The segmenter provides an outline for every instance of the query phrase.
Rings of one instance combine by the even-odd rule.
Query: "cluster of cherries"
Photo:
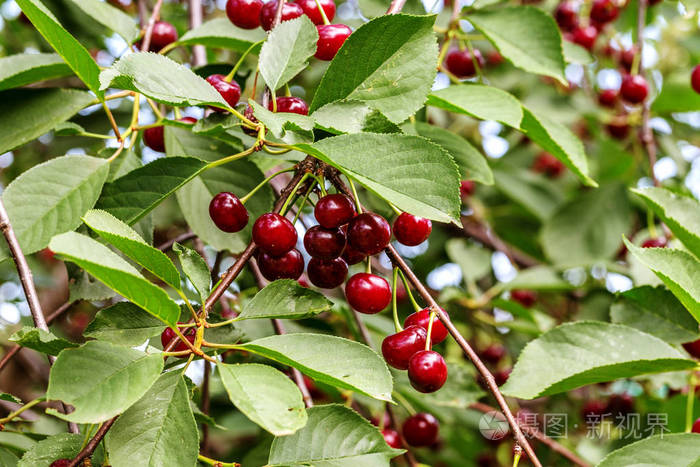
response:
[[[417,447],[426,447],[434,445],[437,441],[439,430],[439,422],[433,415],[423,412],[412,415],[406,419],[402,425],[401,431],[405,440],[410,446]],[[382,434],[387,444],[392,447],[398,449],[403,448],[399,433],[395,430],[388,427],[390,422],[389,417],[385,415],[385,428],[382,429]],[[376,425],[378,420],[371,421]]]

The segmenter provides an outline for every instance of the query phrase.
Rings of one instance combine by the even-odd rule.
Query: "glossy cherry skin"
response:
[[[650,238],[645,241],[642,245],[643,248],[665,248],[667,245],[667,239],[664,237],[656,237],[654,238]]]
[[[316,26],[319,37],[317,44],[317,49],[314,56],[320,60],[329,61],[333,59],[342,46],[345,41],[352,33],[352,29],[343,24],[330,24],[326,25],[322,24]]]
[[[143,140],[145,145],[151,149],[158,152],[165,152],[164,135],[164,128],[161,124],[159,126],[148,128],[143,132]]]
[[[71,464],[71,459],[59,459],[51,463],[49,467],[67,467]]]
[[[311,258],[307,267],[307,274],[311,283],[320,288],[332,289],[339,286],[344,282],[348,272],[348,267],[346,262],[341,258],[336,258],[328,260],[324,260],[317,258]]]
[[[540,152],[533,163],[533,171],[544,174],[551,178],[556,178],[562,175],[565,169],[565,167],[563,163],[551,154],[546,152]]]
[[[254,223],[252,233],[253,240],[259,249],[274,256],[280,256],[290,251],[295,247],[297,240],[297,233],[292,223],[284,217],[276,213],[266,213],[259,217]]]
[[[698,340],[682,344],[683,348],[693,357],[699,359],[700,359],[700,339],[698,339]]]
[[[476,186],[474,182],[470,180],[462,180],[460,183],[460,193],[462,197],[466,197],[470,196],[474,193]]]
[[[342,257],[348,265],[352,265],[357,264],[361,262],[366,258],[365,254],[357,250],[351,245],[348,243],[345,248],[343,252]]]
[[[388,365],[400,370],[407,370],[410,358],[418,352],[424,350],[427,337],[427,333],[422,327],[413,325],[405,327],[405,329],[397,333],[388,336],[383,340],[381,348],[382,354]]]
[[[326,229],[320,226],[314,226],[307,230],[304,237],[304,245],[308,253],[313,257],[324,259],[331,259],[340,257],[346,245],[346,237],[342,230],[338,228],[332,229]]]
[[[391,301],[392,294],[389,284],[384,278],[373,274],[365,273],[359,273],[352,276],[348,281],[345,288],[345,295],[349,305],[354,309],[359,312],[367,314],[375,314],[381,311],[387,307]]]
[[[229,192],[221,192],[214,196],[211,201],[209,207],[209,213],[212,220],[217,227],[222,231],[232,233],[240,231],[247,225],[249,218],[248,212],[237,196]]]
[[[394,430],[389,428],[384,428],[381,432],[383,436],[386,443],[391,447],[397,449],[402,449],[401,441],[398,433]]]
[[[262,0],[228,0],[226,7],[226,13],[230,21],[236,26],[245,29],[254,29],[260,26],[260,15],[263,5]]]
[[[339,227],[349,222],[356,214],[355,206],[351,198],[343,194],[329,194],[319,200],[314,209],[315,218],[322,227],[330,229]]]
[[[269,1],[263,5],[260,14],[260,21],[261,25],[265,31],[271,31],[277,7],[277,1]],[[281,22],[286,21],[300,17],[304,13],[301,7],[295,3],[285,3],[282,10],[282,15]]]
[[[427,331],[429,325],[430,313],[430,308],[425,308],[408,316],[403,323],[404,327],[415,326],[419,326]],[[448,331],[442,322],[436,316],[433,321],[431,333],[431,343],[434,345],[438,344],[444,341],[448,335]]]
[[[534,291],[528,290],[516,290],[518,289],[510,291],[511,299],[512,299],[528,309],[533,306],[537,299],[537,295]]]
[[[151,40],[149,50],[155,52],[160,51],[160,50],[178,39],[178,34],[176,28],[171,23],[164,21],[157,21],[154,25],[152,32]]]
[[[620,94],[624,100],[632,104],[638,104],[644,101],[648,95],[649,89],[646,79],[640,75],[627,75],[623,78],[620,90]]]
[[[505,356],[506,352],[505,348],[499,344],[491,344],[480,352],[480,357],[486,362],[494,365],[498,363]]]
[[[601,91],[598,95],[598,101],[602,106],[610,108],[614,108],[618,101],[619,94],[619,90],[613,89],[606,89]]]
[[[266,280],[273,281],[280,279],[290,279],[297,280],[302,275],[304,268],[304,260],[302,255],[297,249],[293,249],[279,257],[278,258],[260,250],[257,255],[257,263],[261,273]]]
[[[408,246],[415,246],[421,244],[429,237],[432,230],[432,224],[430,220],[404,212],[398,216],[393,225],[393,233],[396,239],[401,243]]]
[[[302,115],[308,115],[308,104],[302,99],[297,97],[288,96],[276,97],[276,112],[281,112],[294,113]],[[273,110],[271,101],[268,105],[268,110]]]
[[[309,18],[315,25],[320,25],[324,23],[323,18],[319,10],[315,0],[295,0],[295,1]],[[319,2],[329,22],[333,21],[336,11],[336,6],[334,0],[320,0]]]
[[[601,24],[609,23],[615,20],[619,14],[619,9],[612,0],[595,0],[591,6],[590,17],[594,22]]]
[[[433,445],[437,440],[439,429],[439,424],[436,418],[430,414],[426,413],[418,413],[405,420],[402,426],[402,432],[404,437],[409,445],[417,447],[423,447]]]
[[[171,351],[176,352],[184,351],[189,350],[189,347],[182,341],[178,338],[174,331],[170,328],[166,328],[161,335],[161,343],[164,350],[166,348],[173,338],[178,339],[176,344]],[[180,332],[183,333],[186,338],[190,343],[194,344],[195,336],[194,328],[182,328]],[[179,322],[178,324],[184,324]]]
[[[587,49],[588,50],[592,50],[598,35],[598,31],[594,26],[590,25],[585,27],[577,27],[573,32],[573,42]]]
[[[409,380],[414,389],[424,393],[431,393],[440,389],[444,384],[447,378],[447,366],[441,354],[431,350],[422,350],[413,355],[409,360],[408,371]]]
[[[477,72],[472,55],[466,48],[465,50],[453,49],[447,55],[445,62],[445,66],[449,72],[460,78],[464,78],[473,77]],[[484,66],[484,60],[481,53],[478,49],[474,49],[474,56],[480,68]]]
[[[554,16],[558,24],[563,31],[572,31],[578,24],[578,16],[576,6],[573,1],[562,1],[557,7],[554,13]]]
[[[349,222],[347,234],[349,243],[357,250],[367,255],[374,255],[380,253],[389,243],[391,236],[391,230],[388,222],[381,216],[377,214],[369,212],[365,212],[356,216]]]
[[[224,75],[218,74],[207,76],[206,81],[214,87],[221,95],[228,104],[233,108],[238,102],[241,95],[241,89],[236,81],[227,82]],[[210,106],[211,109],[220,112],[226,112],[226,110],[216,107]]]
[[[691,75],[691,86],[694,90],[696,93],[700,94],[700,64],[694,67],[692,72]]]

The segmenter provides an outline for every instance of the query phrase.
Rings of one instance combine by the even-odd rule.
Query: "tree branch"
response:
[[[386,13],[388,15],[400,13],[406,2],[406,0],[392,0],[392,1],[389,8]],[[458,0],[454,0],[452,1],[456,1]]]
[[[190,30],[194,29],[200,26],[202,23],[203,16],[201,0],[189,0],[189,24]],[[206,64],[206,48],[202,45],[194,45],[192,48],[192,65],[195,67],[199,67]]]
[[[160,14],[160,10],[162,6],[163,0],[157,0],[147,24],[143,39],[141,45],[141,51],[146,51],[149,49],[151,41],[154,26]]]
[[[503,253],[508,257],[511,262],[518,264],[523,267],[531,267],[540,264],[538,260],[514,248],[509,246],[487,225],[481,222],[476,221],[470,216],[462,216],[461,220],[465,234],[473,238],[483,244],[495,250]]]
[[[650,102],[648,98],[642,103],[642,123],[638,134],[647,154],[650,168],[650,175],[655,186],[661,185],[654,172],[654,167],[657,160],[657,149],[653,133],[649,125],[650,113]],[[637,73],[644,78],[643,55],[643,51],[644,43],[643,36],[647,7],[647,0],[639,0],[637,14],[636,48],[638,56],[638,68]]]
[[[94,436],[71,462],[67,467],[76,467],[84,460],[90,457],[98,446],[118,417],[117,415],[102,424]]]

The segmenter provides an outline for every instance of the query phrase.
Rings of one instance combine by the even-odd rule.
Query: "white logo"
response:
[[[482,415],[479,421],[479,428],[481,433],[486,439],[493,440],[498,440],[503,438],[509,433],[509,426],[505,418],[500,412],[495,411],[491,411]]]

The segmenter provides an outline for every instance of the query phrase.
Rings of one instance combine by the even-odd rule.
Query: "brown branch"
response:
[[[71,462],[67,467],[76,467],[84,460],[90,457],[98,446],[118,417],[117,415],[102,424],[94,436]]]
[[[189,24],[190,30],[194,29],[200,26],[202,23],[203,16],[201,0],[189,0]],[[206,64],[206,48],[202,45],[194,45],[192,48],[192,65],[195,67],[199,67]]]
[[[392,1],[389,8],[386,13],[388,15],[400,13],[406,2],[406,0],[392,0]],[[452,0],[455,1],[459,1],[457,0]]]
[[[160,10],[162,6],[163,0],[157,0],[147,24],[143,39],[141,45],[141,51],[145,51],[149,50],[150,45],[154,26],[160,15]]]
[[[661,185],[654,172],[654,167],[657,160],[657,149],[653,132],[649,124],[650,114],[650,101],[647,97],[642,105],[642,123],[639,132],[640,140],[647,154],[649,163],[650,175],[655,186]],[[644,45],[643,34],[647,8],[647,0],[638,0],[637,21],[636,50],[638,61],[638,66],[637,73],[644,78],[643,55],[643,49]]]
[[[211,363],[205,359],[203,366],[204,370],[202,386],[201,412],[208,416],[210,409],[210,383]],[[207,456],[209,437],[209,427],[207,423],[203,422],[202,425],[202,438],[200,444],[200,451]]]
[[[461,220],[463,227],[464,233],[470,237],[489,247],[506,255],[512,263],[516,263],[523,267],[531,267],[540,264],[538,260],[514,248],[507,245],[487,224],[480,222],[469,216],[462,216]]]
[[[174,243],[182,243],[196,237],[196,236],[193,232],[189,231],[179,235],[172,239],[168,240],[156,248],[162,251],[167,251],[173,247]]]

